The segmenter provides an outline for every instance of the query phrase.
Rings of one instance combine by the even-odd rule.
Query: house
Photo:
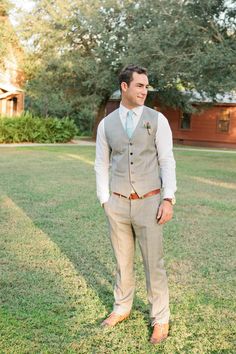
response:
[[[0,116],[18,116],[23,112],[24,108],[24,93],[22,88],[25,80],[23,70],[22,71],[23,51],[19,45],[18,40],[15,34],[9,21],[8,17],[5,13],[4,16],[0,16],[0,23],[6,31],[8,31],[12,36],[11,42],[5,42],[5,51],[3,59],[1,62],[0,71]]]
[[[8,117],[16,116],[20,115],[23,112],[24,108],[24,94],[23,90],[16,86],[4,80],[3,76],[0,72],[0,115],[3,116],[10,116]]]
[[[175,109],[168,107],[160,107],[155,100],[150,104],[151,107],[163,113],[167,118],[172,130],[174,143],[178,144],[211,147],[236,148],[236,93],[230,93],[232,94],[218,95],[216,97],[216,101],[212,102],[207,96],[203,97],[196,93],[193,95],[192,104],[196,109],[196,113],[189,113],[183,112],[179,109]],[[120,91],[116,90],[107,103],[106,112],[108,114],[119,106],[120,98]]]

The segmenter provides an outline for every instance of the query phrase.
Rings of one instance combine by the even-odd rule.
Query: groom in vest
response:
[[[145,272],[148,299],[150,306],[150,315],[153,332],[150,342],[156,344],[167,338],[169,329],[169,299],[167,278],[163,258],[162,231],[163,225],[171,219],[173,215],[174,194],[176,190],[175,163],[172,150],[172,134],[167,119],[160,113],[144,105],[149,85],[146,69],[135,65],[129,65],[121,71],[119,78],[121,93],[121,102],[119,108],[104,118],[99,124],[97,134],[95,167],[98,198],[106,213],[109,223],[111,242],[116,260],[117,266],[116,280],[114,290],[114,303],[113,312],[103,321],[102,326],[111,327],[124,320],[130,315],[133,301],[135,287],[134,274],[134,263],[135,243],[138,242],[141,250]]]

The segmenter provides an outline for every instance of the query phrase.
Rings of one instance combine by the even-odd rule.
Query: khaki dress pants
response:
[[[168,323],[170,314],[169,307],[169,298],[167,278],[164,266],[162,238],[162,226],[157,223],[156,216],[158,208],[160,204],[160,194],[142,199],[132,200],[117,196],[112,194],[104,207],[109,223],[111,242],[116,260],[117,266],[116,281],[114,289],[114,311],[119,314],[123,314],[131,311],[133,300],[135,287],[134,268],[135,240],[137,239],[141,250],[145,271],[148,300],[150,305],[150,313],[151,323],[153,326],[157,323]]]

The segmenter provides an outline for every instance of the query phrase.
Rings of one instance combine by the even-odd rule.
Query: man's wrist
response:
[[[172,205],[175,205],[176,204],[176,200],[173,196],[173,198],[163,198],[163,201],[167,201],[168,202]]]

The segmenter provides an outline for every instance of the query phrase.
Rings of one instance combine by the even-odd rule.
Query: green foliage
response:
[[[56,0],[52,2],[38,0],[32,12],[25,17],[21,27],[21,33],[30,44],[26,72],[29,80],[26,89],[29,100],[29,109],[39,115],[73,116],[81,131],[91,131],[93,122],[100,119],[104,113],[104,104],[118,85],[117,74],[124,65],[132,62],[146,66],[149,71],[151,84],[156,88],[161,102],[171,106],[189,110],[191,96],[181,96],[180,88],[190,91],[194,89],[201,93],[205,92],[210,97],[214,98],[216,94],[235,89],[236,75],[235,54],[236,50],[235,29],[235,19],[236,7],[224,0],[195,1],[183,0],[147,0],[143,1],[135,0],[124,1],[116,0],[93,0],[93,7],[81,0],[69,1]]]
[[[46,118],[35,117],[28,113],[19,117],[10,118],[8,117],[4,117],[0,119],[0,143],[17,143],[21,142],[54,143],[62,143],[70,141],[77,133],[78,135],[78,130],[75,124],[71,119],[67,118],[60,119],[48,117]]]
[[[9,46],[9,42],[15,44],[16,40],[15,35],[8,20],[8,13],[12,6],[8,0],[0,0],[0,69],[4,69],[4,61],[5,57],[8,53]]]
[[[235,59],[236,45],[236,24],[235,20],[236,6],[229,9],[229,5],[224,0],[196,1],[185,1],[165,0],[157,3],[153,0],[149,0],[140,3],[137,16],[142,19],[138,25],[140,30],[130,34],[129,41],[130,50],[125,62],[138,61],[149,69],[150,76],[152,85],[159,89],[159,96],[163,102],[171,106],[183,108],[188,104],[188,99],[180,95],[180,87],[190,91],[194,89],[201,93],[206,92],[213,99],[217,93],[221,93],[235,89],[236,75],[236,63]]]
[[[125,14],[128,8],[132,11],[135,5],[135,1],[129,1],[126,6],[119,1],[104,1],[102,8],[99,0],[94,1],[92,7],[81,1],[65,2],[56,0],[51,4],[42,0],[37,2],[33,12],[26,17],[21,29],[25,39],[30,41],[30,52],[26,66],[26,73],[29,79],[26,88],[26,92],[29,97],[29,104],[27,108],[40,115],[55,115],[60,117],[66,114],[74,119],[81,131],[86,131],[91,133],[98,110],[108,99],[110,95],[118,86],[117,73],[122,65],[122,59],[131,24]]]
[[[0,16],[6,16],[9,9],[10,9],[10,5],[8,0],[1,0],[0,3]]]

